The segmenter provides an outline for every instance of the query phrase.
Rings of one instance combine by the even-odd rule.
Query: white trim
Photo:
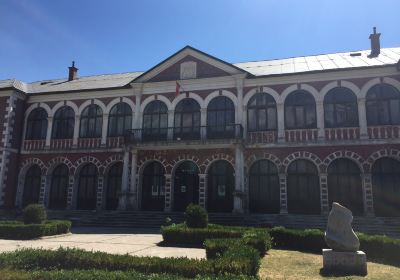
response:
[[[95,104],[99,106],[102,110],[102,114],[104,114],[106,111],[106,107],[103,102],[98,99],[91,99],[87,100],[81,104],[78,110],[78,115],[81,115],[83,110],[88,106],[92,104]]]
[[[201,109],[205,109],[206,108],[204,105],[204,101],[198,94],[191,92],[189,92],[189,94],[188,98],[194,99],[199,105]],[[186,95],[186,93],[181,93],[179,96],[175,97],[175,98],[172,102],[172,106],[174,111],[176,107],[179,102],[184,99],[187,98]]]
[[[238,103],[238,99],[237,99],[236,95],[231,92],[227,90],[222,90],[221,92],[221,96],[224,96],[230,99],[236,107]],[[210,101],[216,97],[220,96],[220,90],[216,90],[209,94],[208,94],[204,101],[204,107],[207,108],[208,108]]]
[[[56,106],[55,104],[51,110],[51,115],[50,113],[49,117],[53,117],[57,110],[64,106],[64,105],[67,106],[71,107],[73,110],[75,115],[78,115],[78,106],[74,103],[70,101],[61,101],[56,104]]]
[[[141,107],[140,111],[143,113],[146,106],[153,101],[156,100],[162,101],[166,106],[167,106],[168,110],[173,110],[173,106],[169,99],[166,97],[162,95],[157,95],[157,100],[155,97],[155,95],[152,95],[143,100],[140,109]]]
[[[129,105],[132,111],[132,115],[135,111],[135,105],[133,101],[132,100],[125,97],[118,97],[109,102],[105,109],[106,110],[102,112],[105,114],[110,114],[111,109],[117,104],[121,102]]]
[[[261,90],[260,92],[259,88],[254,88],[248,91],[245,95],[243,99],[243,102],[244,106],[248,106],[248,103],[252,97],[256,95],[258,93],[266,93],[270,95],[274,98],[275,102],[278,103],[278,101],[280,98],[279,93],[273,89],[269,87],[261,87],[260,86]]]

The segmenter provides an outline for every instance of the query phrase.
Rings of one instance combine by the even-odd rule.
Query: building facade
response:
[[[22,207],[30,203],[43,203],[50,209],[183,211],[188,203],[197,203],[212,212],[315,214],[327,214],[332,201],[337,201],[351,209],[355,215],[400,216],[400,48],[379,49],[379,34],[371,34],[372,50],[365,51],[233,64],[228,63],[187,46],[146,72],[79,77],[75,65],[69,67],[68,79],[40,81],[28,84],[15,80],[0,81],[0,106],[2,129],[0,164],[0,205],[4,208]]]

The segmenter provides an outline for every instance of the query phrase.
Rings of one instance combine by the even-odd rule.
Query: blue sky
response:
[[[229,62],[238,62],[279,58],[316,54],[369,49],[370,45],[368,37],[374,25],[382,34],[381,39],[382,47],[400,47],[400,0],[305,0],[301,1],[278,0],[204,0],[200,1],[182,0],[146,0],[141,1],[127,0],[117,0],[111,1],[97,0],[0,0],[0,79],[16,78],[27,82],[55,78],[67,77],[67,67],[75,60],[81,76],[109,73],[140,71],[148,69],[186,45],[190,45],[203,51]]]

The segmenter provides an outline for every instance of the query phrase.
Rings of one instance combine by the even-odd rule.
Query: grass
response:
[[[273,249],[268,251],[267,255],[262,260],[259,274],[261,279],[283,279],[287,280],[292,279],[334,279],[338,280],[363,279],[379,280],[383,279],[388,280],[396,280],[400,279],[400,268],[392,266],[368,262],[368,275],[364,277],[358,276],[334,277],[323,277],[319,274],[322,267],[322,255],[298,252],[299,251],[277,250]]]

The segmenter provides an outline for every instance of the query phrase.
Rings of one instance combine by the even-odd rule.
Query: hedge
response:
[[[164,273],[166,272],[184,277],[194,278],[198,275],[227,275],[225,274],[256,276],[258,272],[260,259],[258,252],[253,248],[245,246],[231,248],[224,253],[222,257],[214,260],[203,260],[183,258],[172,258],[144,257],[125,255],[116,255],[100,252],[92,252],[76,249],[68,249],[60,248],[54,251],[50,250],[34,249],[24,249],[0,254],[0,267],[9,267],[15,269],[37,270],[60,269],[99,269],[113,271],[128,271],[133,270],[137,272],[148,274],[155,273]]]
[[[268,230],[273,240],[273,248],[295,250],[306,252],[321,253],[322,248],[327,248],[324,238],[324,232],[317,229],[298,230],[292,229],[287,229],[283,227],[276,227]],[[367,259],[376,262],[400,266],[400,239],[391,238],[386,236],[376,235],[370,235],[359,233],[357,233],[360,241],[360,249],[366,253]]]
[[[71,228],[71,222],[62,220],[49,220],[42,224],[23,224],[22,222],[14,221],[4,221],[0,222],[0,239],[20,240],[24,240],[38,238],[43,236],[47,236],[68,233]]]

